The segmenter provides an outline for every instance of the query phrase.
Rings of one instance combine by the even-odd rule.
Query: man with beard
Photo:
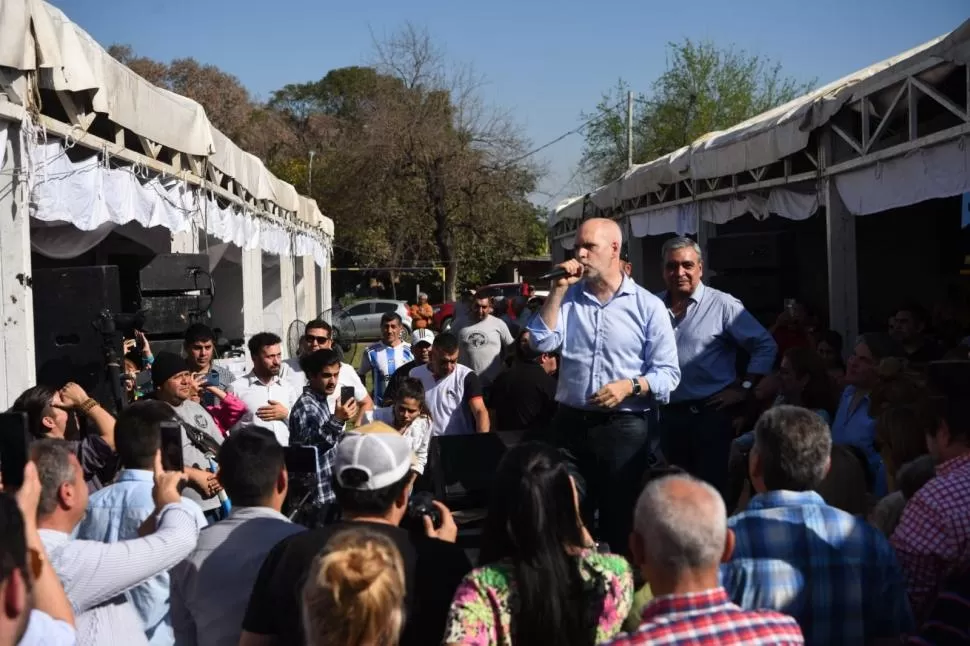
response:
[[[232,383],[230,391],[246,404],[247,412],[236,424],[235,429],[254,425],[272,431],[281,445],[286,446],[289,440],[288,420],[291,408],[299,395],[299,391],[287,375],[289,369],[282,364],[281,338],[272,333],[264,332],[255,335],[250,339],[248,345],[253,365],[253,371]]]
[[[532,346],[542,353],[562,352],[557,390],[558,411],[552,424],[555,442],[571,453],[590,490],[584,502],[584,517],[592,524],[595,509],[599,511],[598,536],[617,551],[628,543],[639,484],[645,469],[659,461],[659,437],[652,421],[656,416],[656,406],[666,402],[680,380],[674,331],[663,303],[624,274],[620,259],[622,232],[615,221],[595,217],[584,222],[576,234],[575,257],[558,265],[566,275],[553,281],[546,301],[528,325]]]
[[[301,366],[308,379],[308,386],[293,406],[290,416],[290,438],[293,445],[316,446],[320,453],[319,469],[317,475],[316,505],[320,508],[321,517],[326,517],[335,499],[332,484],[333,459],[337,443],[343,436],[346,422],[356,417],[358,408],[356,399],[352,397],[331,407],[330,399],[337,389],[341,361],[334,350],[325,349],[316,351],[302,359]]]
[[[307,378],[300,365],[302,358],[318,350],[325,349],[332,349],[340,355],[339,349],[334,347],[334,336],[333,327],[328,323],[320,319],[314,319],[306,324],[305,331],[300,343],[299,356],[285,360],[283,370],[291,384],[296,388],[298,395],[302,393],[307,384]],[[355,369],[352,365],[342,361],[337,386],[329,402],[331,409],[335,406],[337,394],[342,387],[353,387],[358,404],[358,416],[374,409],[374,403]],[[403,366],[398,371],[414,363]]]

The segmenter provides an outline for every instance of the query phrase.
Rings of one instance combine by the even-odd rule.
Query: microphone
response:
[[[565,277],[569,275],[565,269],[561,267],[557,267],[545,273],[538,277],[538,280],[556,280]]]

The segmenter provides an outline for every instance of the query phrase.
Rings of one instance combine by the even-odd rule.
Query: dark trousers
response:
[[[633,512],[645,471],[660,462],[659,442],[650,419],[655,419],[655,413],[603,412],[589,412],[560,405],[552,424],[551,438],[554,444],[567,451],[580,477],[581,508],[586,525],[597,538],[608,543],[614,553],[626,553],[633,520]],[[595,510],[599,512],[598,525],[593,524]]]
[[[661,446],[668,463],[682,468],[696,477],[710,483],[726,498],[728,483],[728,463],[733,434],[732,419],[729,413],[707,406],[702,402],[673,404],[661,408]]]

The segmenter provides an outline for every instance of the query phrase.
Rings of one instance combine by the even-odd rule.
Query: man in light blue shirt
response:
[[[677,237],[667,241],[662,248],[663,272],[667,290],[659,294],[668,310],[668,316],[673,325],[682,380],[661,413],[663,452],[668,461],[715,486],[725,495],[727,487],[729,454],[734,434],[733,417],[753,395],[754,385],[773,369],[778,347],[769,332],[732,296],[703,284],[703,259],[699,245],[689,238]],[[736,368],[738,348],[750,354],[745,376],[739,381]]]
[[[78,527],[78,539],[111,543],[138,538],[138,529],[156,508],[152,493],[154,482],[153,466],[156,452],[160,449],[160,423],[172,419],[171,408],[162,402],[147,400],[132,405],[119,416],[115,431],[117,451],[124,469],[115,483],[91,495],[85,518]],[[125,593],[142,621],[148,642],[153,646],[171,646],[175,641],[169,615],[169,573],[164,571]],[[195,514],[199,530],[208,524],[198,505],[183,496],[183,504]]]
[[[681,379],[671,321],[661,301],[637,284],[623,272],[620,259],[622,236],[619,226],[611,220],[597,218],[585,221],[576,234],[576,258],[559,265],[567,274],[555,281],[539,313],[528,324],[532,346],[542,352],[562,352],[556,398],[560,405],[552,424],[550,440],[570,452],[588,488],[582,511],[592,529],[592,510],[599,508],[598,535],[616,551],[625,549],[642,476],[647,467],[660,460],[658,439],[649,422],[657,404],[667,402]]]

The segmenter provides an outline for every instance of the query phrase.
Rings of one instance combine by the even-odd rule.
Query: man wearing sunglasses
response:
[[[320,319],[316,319],[307,323],[304,334],[300,343],[300,353],[298,357],[287,359],[284,363],[291,369],[286,372],[292,384],[301,390],[309,384],[300,364],[301,358],[321,349],[333,349],[333,330],[330,324]],[[341,361],[336,391],[327,399],[331,411],[335,410],[340,395],[341,387],[353,387],[358,406],[358,414],[355,423],[365,412],[374,410],[374,404],[363,383],[352,365]]]

